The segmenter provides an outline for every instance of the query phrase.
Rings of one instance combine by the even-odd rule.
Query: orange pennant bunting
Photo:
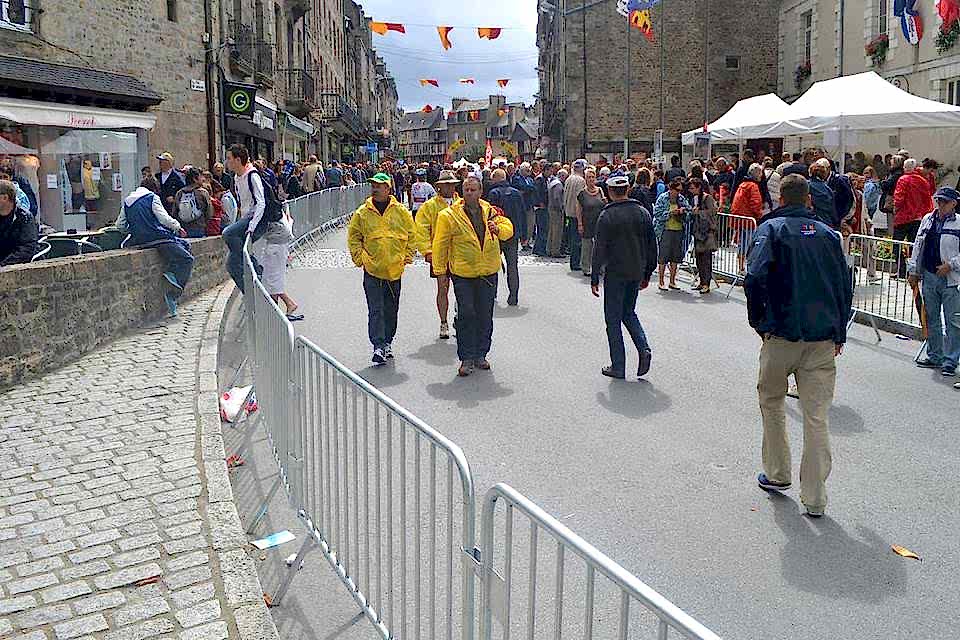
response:
[[[426,113],[430,113],[433,111],[433,107],[430,104],[426,105],[422,108],[422,112]]]
[[[503,109],[499,109],[497,112],[499,117],[501,117],[507,114],[508,112],[508,111]]]
[[[424,86],[431,85],[435,87],[439,87],[439,85],[438,80],[434,79],[420,79],[419,81],[421,86]]]
[[[476,83],[474,78],[462,78],[458,81],[463,84],[468,84],[472,85]]]
[[[403,24],[397,23],[391,23],[371,21],[370,23],[370,27],[372,31],[380,35],[386,35],[388,31],[394,31],[400,33],[405,33],[405,28]]]
[[[509,79],[499,79],[498,78],[497,83],[500,87],[506,87],[509,82]]]
[[[481,27],[477,29],[478,35],[481,39],[485,38],[490,40],[494,40],[498,38],[501,34],[502,28]]]
[[[449,32],[452,31],[453,27],[445,26],[438,26],[437,29],[440,39],[442,45],[445,51],[452,47],[452,43],[449,39]]]

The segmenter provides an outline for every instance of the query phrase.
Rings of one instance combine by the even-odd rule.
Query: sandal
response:
[[[291,314],[287,313],[286,317],[290,322],[301,321],[305,318],[304,314]]]
[[[669,290],[676,291],[680,291],[680,288],[677,286],[673,284],[669,285]]]
[[[466,377],[470,375],[473,371],[473,364],[466,362],[462,363],[458,369],[458,377]]]
[[[669,291],[668,290],[668,288],[662,285],[658,285],[658,289],[663,292]]]

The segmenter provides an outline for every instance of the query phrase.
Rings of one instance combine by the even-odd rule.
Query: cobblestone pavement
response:
[[[221,288],[182,306],[180,318],[121,338],[70,365],[0,394],[0,636],[33,640],[85,638],[138,639],[161,635],[189,640],[276,637],[254,568],[243,547],[246,543],[227,478],[216,410],[216,336],[226,290]]]

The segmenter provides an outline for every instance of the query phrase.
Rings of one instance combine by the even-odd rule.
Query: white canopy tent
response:
[[[954,106],[923,98],[902,90],[871,71],[817,82],[790,106],[780,122],[767,128],[758,137],[806,136],[820,133],[837,135],[839,141],[838,160],[845,157],[850,132],[885,132],[912,129],[931,129],[960,128],[960,107]]]
[[[708,132],[711,137],[711,142],[740,141],[752,138],[765,137],[764,133],[770,128],[783,120],[790,106],[775,94],[771,93],[741,100],[714,122],[708,124]],[[702,133],[702,129],[696,129],[682,134],[682,142],[684,146],[693,145],[697,134]]]

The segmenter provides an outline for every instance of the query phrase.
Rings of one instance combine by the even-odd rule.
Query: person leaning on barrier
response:
[[[639,353],[638,377],[644,376],[650,369],[652,354],[647,338],[635,310],[639,290],[646,289],[658,262],[657,240],[651,215],[639,202],[628,198],[629,180],[624,175],[608,179],[608,189],[611,200],[601,212],[596,224],[591,280],[591,293],[599,298],[600,277],[602,273],[604,292],[604,314],[611,364],[600,371],[605,376],[618,379],[625,379],[626,358],[621,325],[626,327]]]
[[[510,218],[499,214],[488,202],[481,200],[482,182],[473,176],[467,176],[462,185],[463,199],[444,210],[438,216],[433,246],[433,265],[437,275],[451,274],[458,307],[456,322],[458,355],[461,362],[457,373],[461,377],[469,376],[475,367],[485,371],[491,369],[487,357],[491,347],[493,328],[493,315],[500,265],[500,243],[511,239],[515,233]]]
[[[37,252],[38,226],[36,220],[29,212],[17,204],[17,185],[10,180],[0,180],[0,267],[23,263],[28,263]]]
[[[363,286],[368,308],[368,337],[373,347],[372,362],[377,366],[385,364],[387,359],[393,358],[392,345],[397,329],[399,303],[401,291],[401,279],[406,265],[412,263],[417,241],[417,235],[412,214],[391,194],[392,184],[390,176],[379,172],[369,179],[372,195],[353,213],[348,226],[347,244],[354,264],[364,270]]]
[[[762,338],[758,390],[763,424],[762,471],[758,477],[759,488],[770,491],[782,491],[791,487],[791,459],[786,427],[785,401],[790,373],[796,377],[804,425],[803,457],[801,463],[801,500],[811,517],[823,516],[827,501],[825,482],[831,471],[831,457],[828,433],[828,413],[833,399],[836,377],[836,358],[842,351],[852,304],[852,289],[849,271],[838,234],[814,216],[810,209],[810,192],[807,180],[797,175],[788,175],[781,182],[780,207],[764,218],[754,234],[753,245],[749,253],[745,283],[749,323]]]
[[[452,171],[442,170],[435,185],[439,192],[420,207],[416,214],[418,248],[430,266],[430,277],[437,280],[437,307],[440,320],[439,339],[446,339],[450,337],[448,321],[449,299],[449,279],[447,275],[438,275],[432,264],[433,241],[435,236],[437,219],[440,212],[447,208],[458,200],[456,190],[460,183]]]
[[[126,246],[156,249],[167,262],[167,266],[162,275],[169,289],[164,293],[164,300],[168,310],[168,317],[175,317],[177,313],[177,300],[185,288],[191,276],[194,260],[189,244],[184,238],[188,235],[179,222],[167,213],[160,198],[161,188],[158,181],[151,176],[141,182],[140,187],[128,195],[124,200],[120,214],[115,224],[121,232],[131,234]]]
[[[940,368],[944,376],[955,377],[960,355],[960,251],[960,222],[956,214],[957,203],[960,198],[960,193],[949,187],[942,187],[933,195],[937,207],[922,218],[908,263],[909,279],[913,287],[920,285],[925,308],[928,332],[927,345],[927,356],[917,362],[917,366],[924,368]],[[946,341],[945,345],[940,311],[946,321]]]
[[[243,246],[248,234],[252,245],[266,232],[264,183],[259,172],[250,161],[249,152],[244,145],[234,144],[227,150],[227,166],[236,177],[235,183],[238,199],[237,221],[223,229],[222,237],[229,250],[227,262],[227,270],[240,292],[244,293],[243,264]],[[256,270],[260,270],[256,258],[251,256],[251,262]]]

